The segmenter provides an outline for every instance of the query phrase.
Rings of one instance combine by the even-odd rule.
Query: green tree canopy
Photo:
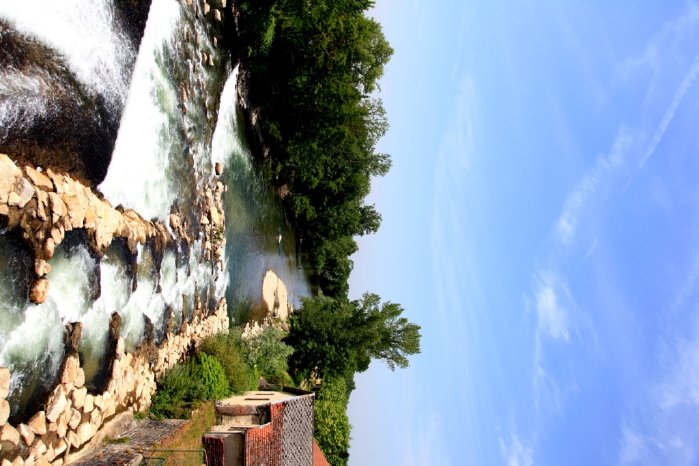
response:
[[[408,356],[420,353],[420,326],[409,322],[406,318],[401,316],[403,309],[399,304],[389,302],[381,303],[378,294],[366,293],[361,299],[352,301],[342,298],[333,298],[322,296],[304,299],[302,308],[298,310],[292,320],[291,332],[287,338],[287,343],[294,347],[295,351],[290,360],[290,367],[297,373],[304,373],[317,367],[324,376],[339,376],[350,377],[354,372],[367,370],[372,359],[383,359],[393,371],[396,367],[406,368],[409,364]]]

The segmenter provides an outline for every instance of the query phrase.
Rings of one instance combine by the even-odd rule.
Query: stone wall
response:
[[[106,390],[97,394],[91,394],[84,385],[85,378],[75,347],[70,349],[63,364],[58,383],[41,410],[34,415],[26,424],[12,425],[7,422],[10,410],[8,400],[10,373],[7,368],[0,368],[0,456],[3,465],[62,465],[66,457],[86,444],[111,417],[126,410],[141,411],[149,407],[156,388],[156,379],[195,349],[205,337],[228,331],[229,323],[225,299],[221,298],[213,314],[206,315],[206,309],[197,309],[192,321],[182,326],[179,334],[169,333],[160,345],[151,347],[152,343],[147,341],[134,353],[125,353],[123,338],[117,338],[114,358],[111,364],[111,376]]]

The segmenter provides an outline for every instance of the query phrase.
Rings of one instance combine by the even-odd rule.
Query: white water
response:
[[[78,80],[91,90],[103,96],[107,102],[115,108],[121,108],[128,92],[128,65],[132,62],[136,53],[123,33],[116,27],[112,2],[105,0],[34,0],[30,1],[0,1],[0,17],[21,33],[37,39],[52,48],[64,57],[67,65],[75,74]]]
[[[221,96],[221,103],[219,111],[219,115],[213,135],[212,140],[211,158],[213,163],[221,163],[224,169],[228,168],[230,161],[233,156],[240,158],[243,162],[242,167],[236,167],[237,169],[243,167],[248,171],[252,170],[251,157],[243,155],[247,152],[241,141],[238,129],[238,100],[237,85],[239,68],[237,65],[228,78],[223,88]]]
[[[153,0],[132,79],[131,87],[122,118],[108,173],[99,188],[114,205],[119,204],[132,208],[146,218],[166,219],[177,196],[177,185],[168,178],[168,170],[171,153],[182,149],[175,123],[177,116],[177,90],[162,65],[162,51],[171,52],[174,46],[173,36],[182,19],[179,4],[169,0]]]
[[[111,28],[115,24],[110,2],[51,2],[43,0],[25,4],[0,2],[0,16],[9,20],[16,29],[38,39],[63,54],[71,69],[88,88],[105,96],[109,102],[125,105],[114,152],[107,176],[99,188],[111,203],[133,208],[144,217],[166,220],[173,202],[187,200],[185,181],[199,188],[211,178],[212,115],[206,111],[205,102],[212,108],[212,97],[202,89],[220,90],[222,68],[205,68],[198,57],[201,49],[221,60],[220,52],[214,50],[203,19],[194,21],[193,13],[172,0],[153,0],[128,93],[125,84],[130,77],[122,75],[128,52],[120,33]],[[80,321],[83,325],[81,353],[97,363],[105,354],[110,317],[114,311],[122,317],[121,333],[130,349],[137,347],[143,339],[145,314],[153,322],[157,339],[162,337],[168,305],[172,308],[176,327],[180,325],[185,300],[187,318],[191,317],[196,289],[202,297],[212,287],[216,298],[223,297],[228,281],[227,273],[213,273],[210,263],[200,261],[203,256],[201,240],[190,246],[188,262],[177,267],[175,251],[165,251],[160,272],[161,293],[155,293],[156,284],[151,254],[147,248],[138,247],[137,290],[133,292],[125,264],[116,249],[110,249],[101,260],[100,298],[94,300],[90,279],[94,276],[95,261],[83,246],[76,247],[66,256],[59,247],[51,262],[48,297],[44,304],[11,303],[5,299],[0,305],[0,365],[11,368],[13,391],[21,390],[38,378],[49,385],[54,379],[64,354],[63,336],[66,323]],[[0,83],[0,89],[25,88],[23,94],[36,95],[37,104],[31,106],[39,116],[51,102],[43,100],[48,80],[33,80],[19,75],[13,81]],[[184,118],[179,107],[179,85],[184,81],[192,83],[197,101],[192,100]],[[182,28],[188,28],[200,41],[182,42]],[[0,286],[0,297],[13,293],[4,281]],[[184,68],[184,76],[173,77],[172,66]],[[46,17],[35,13],[41,8],[57,14]],[[226,84],[226,102],[235,84]]]
[[[52,270],[48,275],[50,284],[46,301],[40,305],[29,305],[25,310],[17,309],[15,313],[23,315],[23,319],[9,334],[7,338],[0,341],[0,366],[20,369],[12,372],[12,385],[13,389],[21,385],[26,377],[31,377],[33,371],[39,369],[51,377],[55,375],[63,356],[64,348],[63,343],[64,327],[66,323],[80,321],[91,297],[90,276],[93,275],[95,263],[84,247],[79,246],[67,256],[60,247],[51,262]]]

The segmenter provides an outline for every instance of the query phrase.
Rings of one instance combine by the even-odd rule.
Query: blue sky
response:
[[[384,217],[378,234],[361,239],[350,286],[355,297],[367,289],[404,306],[406,315],[423,327],[423,349],[406,370],[392,372],[380,361],[359,377],[349,406],[353,428],[350,465],[699,465],[699,206],[699,4],[694,2],[620,1],[557,2],[413,1],[379,0],[374,11],[395,51],[381,86],[391,126],[379,149],[393,155],[394,167],[387,177],[375,181],[371,197]]]

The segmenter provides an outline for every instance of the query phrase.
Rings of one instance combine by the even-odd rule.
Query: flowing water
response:
[[[12,418],[20,420],[53,385],[64,354],[64,328],[67,323],[82,322],[81,359],[90,387],[95,387],[103,379],[110,317],[115,311],[121,315],[121,333],[131,351],[143,341],[146,318],[153,323],[156,341],[162,340],[170,311],[176,328],[191,317],[195,299],[227,297],[231,316],[239,324],[251,306],[260,300],[263,274],[271,267],[285,281],[293,301],[309,293],[306,276],[296,260],[295,239],[275,191],[259,180],[246,141],[236,93],[237,71],[226,50],[213,44],[217,26],[191,8],[171,0],[153,0],[138,53],[117,20],[113,3],[108,0],[64,3],[46,1],[27,6],[0,4],[0,21],[54,53],[63,62],[65,74],[80,87],[80,94],[102,96],[107,113],[119,123],[108,168],[99,189],[112,204],[134,209],[145,218],[167,221],[170,212],[178,210],[197,231],[196,193],[213,181],[213,166],[218,162],[224,166],[226,227],[225,273],[216,273],[204,259],[201,240],[196,240],[188,247],[167,249],[158,264],[149,247],[138,247],[136,274],[129,268],[129,254],[123,242],[115,241],[101,259],[90,252],[79,232],[68,235],[52,257],[47,302],[37,306],[26,299],[32,264],[31,254],[13,234],[0,230],[0,366],[10,367]],[[39,120],[57,119],[62,109],[51,98],[52,74],[40,74],[43,92],[0,82],[0,117],[14,118],[14,125],[37,125]],[[22,76],[22,70],[12,70],[18,82],[35,78]],[[50,66],[40,62],[32,69]]]

